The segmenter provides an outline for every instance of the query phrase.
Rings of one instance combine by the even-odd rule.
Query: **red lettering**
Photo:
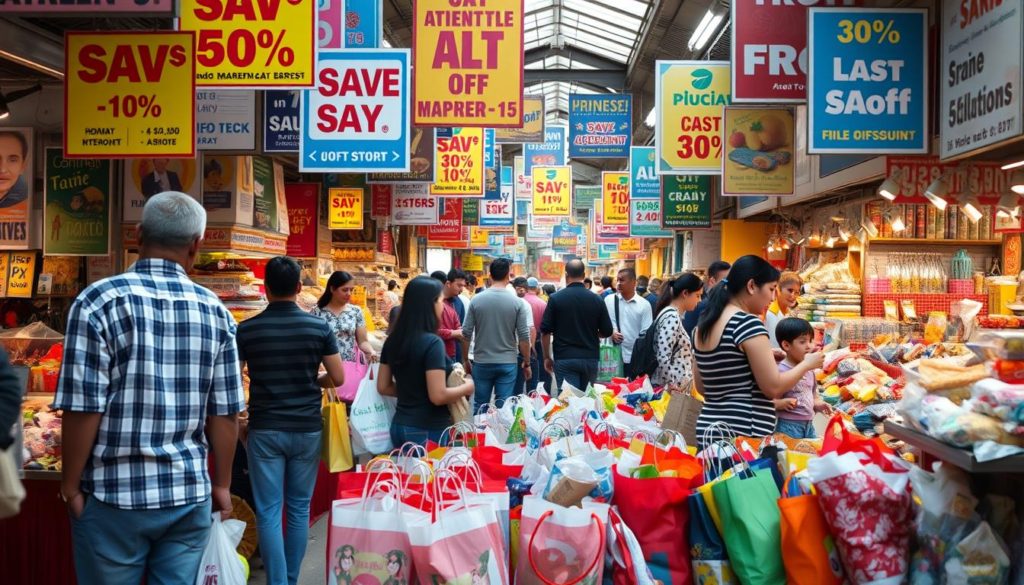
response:
[[[319,84],[318,91],[323,96],[333,96],[338,95],[340,87],[337,80],[338,76],[337,70],[330,68],[323,68],[319,74]]]
[[[95,83],[100,81],[106,76],[106,63],[100,58],[106,55],[105,49],[98,45],[86,45],[79,50],[79,62],[85,70],[78,72],[78,76],[83,82],[90,83]]]
[[[135,52],[136,45],[117,45],[111,57],[109,67],[103,59],[107,54],[103,48],[97,45],[88,45],[79,50],[79,61],[87,71],[79,72],[79,78],[86,83],[96,83],[102,81],[113,83],[124,81],[139,83],[144,80],[139,71],[141,67],[146,82],[154,83],[161,79],[164,63],[168,61],[174,66],[179,66],[185,63],[185,48],[179,45],[175,46],[161,45],[154,49],[147,45],[138,46],[138,57]]]
[[[200,20],[209,21],[217,20],[222,12],[222,8],[220,4],[219,0],[195,0],[196,4],[196,7],[193,11],[194,16]]]

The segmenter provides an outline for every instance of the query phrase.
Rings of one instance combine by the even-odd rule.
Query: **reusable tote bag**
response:
[[[567,508],[547,501],[536,495],[524,497],[520,533],[520,545],[516,575],[516,585],[569,585],[601,583],[604,570],[606,526],[608,521],[609,505],[584,501],[582,508],[573,507]]]
[[[614,378],[622,378],[624,374],[624,368],[622,360],[621,347],[607,342],[603,342],[600,347],[597,381],[604,383],[610,382]]]
[[[786,576],[781,556],[780,540],[780,514],[777,502],[781,495],[769,469],[755,469],[745,466],[733,476],[713,485],[712,489],[724,528],[722,535],[735,573],[745,585],[786,585]]]
[[[331,473],[346,471],[353,467],[353,457],[345,404],[339,401],[332,391],[328,390],[324,394],[324,403],[322,407],[322,441],[321,458]]]
[[[355,455],[368,454],[374,455],[388,453],[394,448],[390,435],[390,425],[395,412],[395,398],[381,396],[377,391],[376,380],[378,366],[373,364],[363,379],[352,405],[349,419],[349,423],[352,433],[352,444]]]
[[[354,400],[361,384],[363,380],[370,368],[369,362],[363,351],[357,349],[356,354],[356,361],[352,362],[347,361],[343,362],[344,374],[344,383],[336,389],[337,395],[342,401],[350,403]]]
[[[842,581],[842,570],[837,550],[818,502],[818,496],[803,488],[800,481],[791,475],[784,488],[782,499],[778,500],[781,518],[781,533],[783,560],[789,585],[839,585]]]
[[[690,547],[690,560],[693,571],[693,582],[698,583],[716,583],[720,585],[739,585],[739,581],[732,570],[724,542],[713,520],[704,498],[700,493],[695,491],[688,497],[687,502],[690,514],[687,533]]]

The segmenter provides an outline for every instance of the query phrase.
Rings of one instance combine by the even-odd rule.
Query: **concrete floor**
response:
[[[318,522],[311,527],[309,535],[309,542],[306,555],[302,564],[298,585],[325,585],[326,561],[325,551],[328,521],[326,513]],[[262,568],[252,570],[249,581],[249,585],[266,585],[266,575]]]

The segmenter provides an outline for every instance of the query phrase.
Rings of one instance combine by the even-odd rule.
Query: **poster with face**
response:
[[[126,223],[136,223],[141,221],[143,206],[152,196],[165,191],[177,191],[187,193],[199,202],[201,193],[197,161],[192,159],[143,158],[127,160],[123,164],[124,201],[122,215],[122,221]]]
[[[33,151],[33,128],[13,128],[0,128],[0,249],[27,249],[29,245],[29,222],[31,217],[33,181],[33,167],[31,159]]]

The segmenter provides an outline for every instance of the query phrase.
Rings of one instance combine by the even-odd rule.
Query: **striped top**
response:
[[[712,423],[719,422],[727,424],[736,435],[751,437],[763,437],[774,433],[776,418],[773,402],[758,389],[748,358],[739,346],[746,341],[761,335],[769,336],[765,326],[756,316],[739,311],[729,319],[718,346],[710,352],[694,348],[696,364],[703,384],[705,402],[697,423],[697,438],[701,439],[706,428]]]

